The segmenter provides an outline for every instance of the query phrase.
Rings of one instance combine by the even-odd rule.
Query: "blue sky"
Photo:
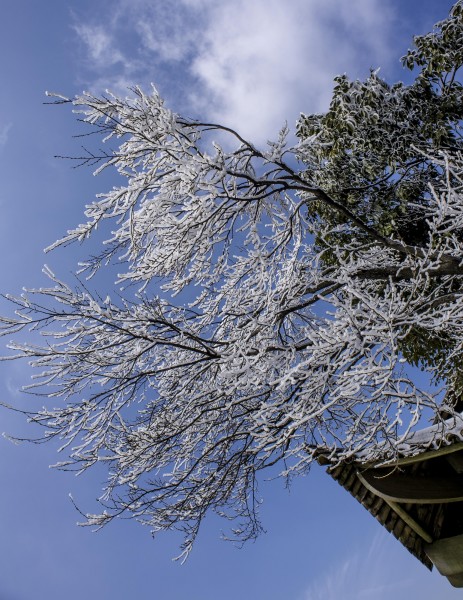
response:
[[[88,170],[72,169],[70,163],[52,157],[79,153],[79,141],[71,137],[81,131],[67,108],[44,106],[46,89],[70,95],[86,90],[124,92],[128,85],[154,82],[176,112],[223,121],[259,143],[275,136],[285,119],[292,127],[300,111],[308,113],[326,109],[334,75],[346,72],[352,77],[365,77],[370,67],[381,67],[383,76],[392,81],[408,77],[397,60],[407,49],[413,34],[427,32],[435,21],[445,17],[452,3],[446,0],[221,0],[108,0],[71,2],[67,0],[18,0],[3,3],[0,24],[0,122],[1,292],[15,292],[46,283],[40,269],[46,261],[60,276],[67,278],[86,249],[75,247],[44,256],[42,249],[80,221],[84,204],[113,183],[108,175],[95,179]],[[294,484],[289,494],[279,481],[262,482],[264,536],[241,549],[219,539],[221,523],[213,517],[207,519],[191,558],[182,566],[172,561],[181,539],[175,534],[165,534],[153,541],[148,530],[132,522],[117,522],[97,534],[75,526],[80,517],[67,496],[70,492],[82,508],[91,511],[104,479],[103,470],[79,478],[47,468],[58,459],[53,445],[15,445],[0,439],[0,600],[100,598],[104,599],[146,598],[158,600],[229,600],[237,598],[305,600],[395,599],[446,600],[462,596],[441,577],[427,572],[351,498],[319,469]],[[9,363],[1,364],[0,399],[22,407],[39,400],[19,394],[18,388],[30,378],[27,365]],[[21,436],[34,434],[18,415],[2,410],[0,429]],[[10,311],[3,301],[1,312]]]

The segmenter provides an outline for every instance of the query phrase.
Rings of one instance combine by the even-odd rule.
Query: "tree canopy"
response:
[[[103,525],[119,515],[131,516],[157,530],[177,528],[185,532],[184,552],[188,554],[204,515],[210,510],[234,520],[233,535],[245,540],[259,533],[258,472],[273,466],[283,478],[305,473],[321,450],[335,462],[360,454],[369,458],[392,457],[425,412],[441,420],[442,403],[451,414],[462,394],[463,310],[463,164],[461,126],[463,111],[463,5],[460,0],[430,34],[416,37],[403,63],[417,74],[413,83],[388,85],[375,70],[365,81],[351,81],[344,75],[336,78],[330,109],[324,114],[302,115],[297,125],[297,143],[290,146],[288,127],[282,129],[277,140],[261,150],[227,126],[184,118],[168,109],[154,88],[148,94],[136,86],[128,97],[82,95],[75,98],[54,97],[57,103],[71,104],[91,132],[104,137],[107,151],[87,150],[80,162],[116,171],[121,184],[102,194],[85,209],[86,220],[49,248],[94,238],[97,227],[108,233],[104,245],[81,264],[78,285],[66,283],[49,271],[50,285],[9,300],[16,305],[16,316],[1,318],[2,335],[13,336],[14,357],[27,359],[39,370],[31,389],[57,405],[26,413],[47,429],[43,439],[60,438],[65,459],[57,466],[85,471],[100,462],[108,466],[108,482],[101,499],[103,513],[86,516],[90,525]],[[120,273],[113,293],[92,291],[92,276],[115,265]],[[411,366],[419,366],[446,391],[424,384]],[[23,330],[31,330],[30,342],[24,342]]]

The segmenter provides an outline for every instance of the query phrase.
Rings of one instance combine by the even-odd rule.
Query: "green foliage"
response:
[[[329,110],[324,114],[300,115],[297,132],[302,143],[300,157],[307,166],[303,177],[310,183],[323,189],[379,234],[412,246],[425,247],[429,242],[427,211],[431,185],[438,193],[440,172],[430,159],[444,149],[448,154],[462,151],[463,88],[461,80],[461,68],[463,64],[463,4],[460,0],[453,7],[448,18],[438,23],[430,34],[414,37],[414,47],[402,59],[404,66],[418,73],[410,86],[400,82],[390,85],[380,77],[378,71],[372,71],[365,81],[352,81],[345,75],[337,77]],[[404,334],[401,351],[410,363],[430,367],[441,377],[461,388],[460,359],[453,355],[451,336],[432,333],[417,327]],[[319,202],[310,201],[307,206],[309,218],[326,225],[316,236],[316,245],[323,250],[326,268],[334,267],[339,259],[331,250],[334,245],[348,242],[355,228],[346,216]],[[429,282],[429,291],[440,285],[447,293],[445,279],[437,278]],[[355,239],[374,244],[366,232],[355,229]]]
[[[463,13],[460,2],[455,5],[449,18],[438,24],[432,33],[414,38],[415,49],[408,52],[403,61],[407,67],[420,69],[416,79],[409,87],[400,82],[391,86],[381,79],[377,71],[373,71],[365,81],[350,81],[346,75],[337,77],[329,110],[325,114],[301,115],[297,131],[299,139],[311,141],[302,148],[301,157],[308,166],[305,178],[336,197],[384,235],[397,233],[397,220],[406,214],[411,203],[425,206],[429,183],[436,182],[437,172],[425,156],[443,148],[461,148],[461,120],[463,116],[463,88],[456,75],[463,62]],[[327,215],[326,210],[321,216],[337,222],[340,218],[335,214]],[[314,206],[313,212],[320,215],[320,206]]]

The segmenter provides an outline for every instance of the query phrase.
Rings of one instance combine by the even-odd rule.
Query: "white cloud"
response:
[[[119,62],[124,62],[123,54],[116,48],[116,41],[111,32],[107,30],[103,25],[97,25],[81,24],[75,26],[75,30],[81,40],[85,45],[87,52],[87,58],[90,62],[93,68],[98,69],[105,69]]]
[[[347,71],[354,76],[365,76],[369,67],[375,67],[396,58],[391,47],[392,15],[380,0],[294,0],[283,3],[279,0],[233,0],[179,0],[174,4],[158,0],[120,0],[112,3],[111,18],[105,22],[79,23],[75,29],[87,49],[87,66],[92,69],[94,85],[110,84],[162,82],[161,91],[185,106],[193,113],[204,115],[237,128],[252,139],[262,142],[268,137],[273,137],[286,119],[292,125],[300,111],[313,112],[325,109],[329,100],[334,75]]]
[[[155,59],[168,62],[176,62],[186,59],[190,53],[194,53],[199,44],[197,39],[198,29],[207,17],[207,13],[203,12],[202,8],[198,2],[192,3],[187,0],[179,0],[175,9],[171,4],[155,2],[144,6],[140,2],[139,15],[134,22],[134,30],[140,37],[141,45],[144,50],[154,54]]]
[[[351,0],[348,12],[342,8],[347,4],[341,0],[336,0],[328,3],[323,0],[291,0],[291,8],[277,0],[257,0],[251,3],[241,0],[239,2],[223,4],[215,13],[212,26],[205,31],[203,47],[193,61],[192,68],[203,83],[213,101],[212,109],[216,117],[244,130],[252,137],[261,139],[270,134],[287,119],[292,123],[301,111],[319,111],[327,108],[334,74],[348,70],[358,72],[359,63],[367,72],[368,67],[362,57],[366,52],[372,61],[383,61],[388,58],[387,51],[388,21],[376,0],[370,0],[366,8],[364,0]],[[381,13],[382,19],[374,16]],[[366,19],[369,24],[362,27]]]

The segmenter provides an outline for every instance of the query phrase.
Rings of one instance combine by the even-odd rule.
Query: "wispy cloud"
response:
[[[106,14],[87,23],[81,16],[75,29],[86,50],[86,68],[93,87],[153,82],[161,85],[161,91],[190,109],[191,113],[206,115],[238,128],[248,136],[261,141],[274,134],[286,119],[293,123],[300,111],[313,112],[326,108],[335,74],[347,71],[354,76],[364,76],[370,68],[389,62],[393,55],[391,45],[393,14],[380,0],[330,0],[292,0],[289,4],[277,0],[236,0],[232,3],[225,0],[179,0],[174,4],[156,0],[112,0],[109,20]]]
[[[413,582],[413,578],[401,572],[393,572],[390,555],[388,533],[380,531],[373,539],[369,549],[353,548],[351,553],[320,576],[320,578],[312,583],[306,591],[303,600],[360,600],[365,599],[385,600],[393,597],[397,598],[397,591],[410,591],[409,587]]]
[[[115,39],[111,32],[106,30],[103,25],[80,24],[75,26],[75,31],[85,45],[88,55],[88,59],[94,69],[105,69],[119,62],[124,62],[123,54],[116,48]]]
[[[313,580],[298,600],[391,600],[407,600],[418,598],[422,600],[461,600],[461,590],[453,588],[435,569],[431,572],[403,548],[395,538],[384,530],[379,530],[368,548],[354,542],[348,555],[336,559],[317,579]]]
[[[1,149],[6,146],[7,143],[9,138],[9,133],[13,125],[12,123],[7,123],[7,124],[0,127],[0,149]]]

